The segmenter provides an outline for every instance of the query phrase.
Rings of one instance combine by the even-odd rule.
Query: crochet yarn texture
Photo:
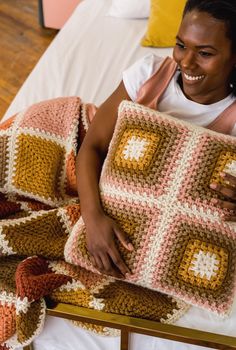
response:
[[[234,225],[224,221],[224,216],[228,214],[226,210],[216,207],[212,199],[219,197],[210,187],[210,183],[222,183],[221,172],[225,171],[236,174],[236,141],[234,137],[224,135],[187,123],[134,103],[126,101],[119,106],[119,115],[115,130],[104,165],[100,183],[101,199],[106,213],[116,221],[128,236],[135,248],[133,252],[128,252],[117,242],[124,260],[132,273],[125,280],[133,283],[177,297],[188,303],[204,308],[224,317],[230,312],[235,292],[236,276],[236,229]],[[85,228],[82,217],[74,227],[66,245],[65,254],[67,261],[95,271],[89,260],[85,242]]]
[[[15,349],[29,344],[43,329],[46,311],[45,296],[57,302],[62,302],[118,314],[125,314],[167,323],[172,323],[182,315],[189,308],[185,303],[168,296],[91,272],[63,261],[65,244],[72,229],[80,217],[80,208],[76,192],[75,165],[75,156],[85,134],[92,116],[96,109],[95,106],[84,104],[76,96],[45,101],[30,107],[7,122],[0,125],[0,238],[0,349]],[[107,335],[114,334],[109,328],[87,324],[82,325],[86,328]]]
[[[76,195],[75,183],[70,183],[71,175],[67,177],[67,173],[72,174],[74,169],[70,169],[70,165],[74,166],[74,159],[76,155],[76,151],[79,126],[80,130],[87,127],[86,113],[80,113],[81,108],[86,108],[78,97],[71,97],[69,98],[62,98],[41,102],[30,107],[21,113],[18,113],[6,130],[0,130],[0,165],[1,169],[0,174],[0,191],[3,193],[15,193],[41,202],[52,206],[59,205],[66,201],[72,189]]]

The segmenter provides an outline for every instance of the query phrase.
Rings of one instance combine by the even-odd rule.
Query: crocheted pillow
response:
[[[220,171],[232,172],[236,163],[236,138],[228,136],[186,123],[161,113],[125,100],[119,107],[119,117],[104,165],[100,182],[101,198],[105,211],[120,224],[131,240],[135,248],[134,252],[128,252],[118,243],[122,256],[132,272],[127,281],[134,283],[175,296],[189,303],[209,310],[224,317],[232,307],[236,282],[236,229],[233,224],[224,221],[225,210],[216,207],[212,198],[219,198],[218,194],[209,187],[210,183],[221,183]],[[81,218],[76,224],[67,242],[65,253],[67,261],[94,270],[90,262],[86,249],[84,224]]]

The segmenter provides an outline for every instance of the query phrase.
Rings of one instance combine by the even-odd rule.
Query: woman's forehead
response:
[[[226,45],[230,44],[230,41],[226,34],[227,30],[227,26],[225,22],[217,19],[213,17],[209,14],[205,12],[201,12],[193,10],[193,11],[186,13],[182,21],[178,32],[178,36],[183,40],[191,40],[199,42],[200,41],[202,45],[208,44],[213,45],[219,46],[218,45],[226,44]]]

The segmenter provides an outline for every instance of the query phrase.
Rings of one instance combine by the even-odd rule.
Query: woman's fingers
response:
[[[116,237],[118,238],[120,242],[127,250],[132,251],[134,250],[134,248],[132,244],[126,234],[117,226],[116,225],[115,231],[114,229]]]
[[[109,254],[111,258],[114,265],[116,266],[123,276],[124,276],[128,273],[129,274],[131,273],[129,269],[121,257],[121,256],[116,247],[114,247],[114,249],[109,251]]]
[[[223,172],[220,174],[223,179],[229,182],[229,184],[233,185],[231,186],[236,186],[236,176],[234,176],[228,173]]]
[[[101,272],[108,275],[111,275],[117,278],[122,278],[123,276],[119,270],[114,267],[110,258],[107,254],[102,254],[104,255],[100,255],[100,258],[103,264],[103,270]]]
[[[94,256],[91,256],[91,260],[94,267],[98,269],[99,271],[104,269],[103,266],[103,265],[102,261],[98,255]]]
[[[236,200],[236,188],[231,187],[227,187],[220,184],[219,184],[214,183],[210,184],[210,187],[220,193],[224,196],[228,197],[229,199]]]
[[[227,201],[220,200],[216,199],[214,199],[212,200],[214,204],[224,209],[227,209],[236,211],[236,203],[231,202]]]
[[[118,261],[118,265],[117,268],[114,266],[113,261],[108,255],[104,253],[96,256],[90,255],[90,260],[92,264],[100,273],[113,276],[117,278],[123,278],[125,274],[125,273],[129,272],[128,268],[125,269],[125,266],[122,266],[122,271],[120,271],[119,266],[121,267],[121,266]],[[118,256],[113,254],[112,254],[112,256]],[[119,260],[120,259],[116,260],[119,261]]]
[[[210,185],[210,187],[231,200],[235,201],[236,199],[236,177],[230,174],[224,172],[220,174],[222,178],[223,178],[227,185],[227,186],[214,183]],[[224,201],[225,200],[214,199],[214,203],[220,206],[221,208],[230,210],[236,212],[236,202]],[[236,221],[236,215],[232,215],[228,217],[225,217],[225,221]]]
[[[112,219],[104,215],[99,222],[95,229],[87,230],[87,243],[88,251],[90,255],[93,266],[98,269],[101,273],[111,275],[115,277],[121,278],[130,272],[128,268],[124,262],[121,256],[118,248],[115,241],[115,236],[120,242],[127,250],[132,251],[134,248],[132,244],[126,235]],[[93,233],[96,232],[96,235]]]
[[[230,217],[225,217],[224,220],[230,222],[236,222],[236,216],[228,216]]]
[[[90,254],[90,260],[93,266],[96,268],[97,266],[95,258]]]
[[[122,259],[120,254],[116,246],[114,246],[115,248],[110,253],[111,258],[113,262],[118,268],[124,276],[128,273],[129,274],[131,273],[129,269]],[[127,250],[132,251],[134,250],[134,247],[125,233],[116,225],[115,229],[114,230],[116,236],[120,242]]]

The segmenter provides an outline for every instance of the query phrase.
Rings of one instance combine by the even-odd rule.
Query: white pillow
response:
[[[149,17],[150,9],[150,0],[112,0],[112,3],[109,9],[108,14],[110,16],[122,18],[145,18]]]

